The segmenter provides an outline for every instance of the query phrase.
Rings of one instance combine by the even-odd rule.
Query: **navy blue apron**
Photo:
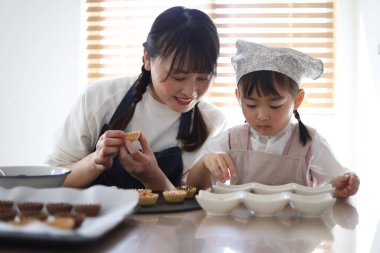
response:
[[[183,164],[181,150],[177,145],[158,152],[154,152],[158,165],[174,186],[180,186],[183,172]],[[111,168],[106,170],[101,174],[98,177],[91,185],[101,185],[114,186],[127,189],[134,188],[144,188],[144,185],[133,177],[124,169],[119,160],[119,156],[118,155],[113,158],[113,164]],[[131,87],[122,100],[112,117],[110,123],[103,126],[100,136],[109,129],[109,125],[120,115],[128,109],[132,103],[132,99],[134,91],[134,87]],[[190,132],[193,109],[188,112],[181,114],[178,136],[187,136]]]

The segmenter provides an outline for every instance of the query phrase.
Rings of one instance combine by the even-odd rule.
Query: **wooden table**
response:
[[[113,230],[97,240],[81,244],[59,244],[27,242],[23,241],[0,242],[0,252],[124,252],[161,252],[166,253],[209,252],[258,252],[262,253],[271,252],[285,252],[294,253],[298,252],[351,253],[355,252],[362,253],[367,252],[376,253],[380,252],[380,242],[379,205],[364,198],[360,199],[355,197],[347,201],[338,200],[330,211],[320,219],[302,218],[292,215],[286,212],[275,218],[260,218],[253,216],[243,207],[236,208],[230,216],[209,216],[202,210],[157,214],[136,214],[129,217]]]

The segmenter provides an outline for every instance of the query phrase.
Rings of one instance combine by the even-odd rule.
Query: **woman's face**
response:
[[[265,136],[273,136],[283,129],[288,123],[292,115],[294,109],[297,109],[302,102],[304,91],[302,90],[295,96],[283,88],[276,85],[279,96],[272,95],[259,97],[255,88],[250,97],[243,97],[236,89],[236,94],[240,101],[243,113],[245,118],[252,128],[256,130],[259,133]]]
[[[156,100],[169,106],[172,110],[183,113],[191,110],[204,94],[206,93],[214,79],[213,73],[190,73],[185,70],[173,68],[170,73],[170,68],[172,60],[170,56],[166,61],[162,61],[159,57],[154,59],[149,58],[146,51],[144,53],[144,63],[145,69],[151,71],[152,85],[149,90],[152,95]]]

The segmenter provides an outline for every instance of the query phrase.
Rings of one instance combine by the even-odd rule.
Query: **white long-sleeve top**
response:
[[[87,88],[73,106],[60,130],[56,133],[53,150],[47,159],[46,163],[53,166],[64,164],[77,162],[92,152],[97,142],[104,124],[108,124],[117,107],[126,93],[135,81],[137,77],[122,77],[118,78],[98,81]],[[137,105],[132,119],[124,131],[142,131],[147,139],[151,147],[154,152],[162,150],[179,144],[176,138],[178,131],[181,113],[173,111],[168,106],[157,101],[146,91],[143,96],[142,99]],[[211,104],[203,100],[199,102],[199,108],[209,130],[210,134],[208,139],[227,127],[227,123],[224,115],[221,111]],[[182,152],[182,156],[184,168],[183,173],[185,174],[191,167],[195,161],[200,155],[200,148],[196,151],[192,152]]]

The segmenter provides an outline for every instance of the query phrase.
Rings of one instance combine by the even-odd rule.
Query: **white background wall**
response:
[[[78,93],[79,84],[80,58],[80,0],[0,0],[0,165],[29,164],[42,164],[49,150],[53,134],[59,127]]]

